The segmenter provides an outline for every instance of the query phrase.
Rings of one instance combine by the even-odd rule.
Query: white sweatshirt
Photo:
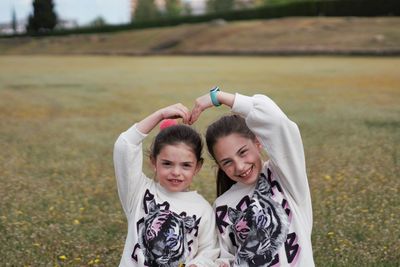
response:
[[[216,199],[214,205],[216,213],[221,255],[217,261],[232,266],[299,266],[310,267],[314,266],[311,241],[312,223],[312,210],[310,193],[307,179],[303,147],[299,130],[296,124],[290,120],[272,100],[263,95],[256,95],[252,97],[236,94],[232,111],[244,117],[247,125],[255,133],[269,156],[269,160],[264,163],[262,173],[256,184],[249,186],[239,183],[234,184],[230,189]]]
[[[169,192],[158,183],[146,177],[142,170],[143,163],[142,142],[146,135],[138,131],[134,124],[130,129],[120,135],[114,146],[114,163],[119,195],[128,223],[128,231],[122,258],[119,266],[177,266],[181,264],[203,266],[215,266],[214,260],[219,256],[218,244],[215,229],[215,216],[211,205],[200,195],[196,191],[180,192]]]

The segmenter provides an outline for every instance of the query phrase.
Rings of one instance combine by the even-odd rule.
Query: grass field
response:
[[[400,266],[400,179],[400,77],[398,69],[400,58],[264,57],[121,57],[1,56],[0,61],[0,155],[0,261],[2,266],[117,266],[125,242],[126,223],[117,194],[112,161],[113,144],[118,134],[155,109],[179,101],[191,108],[194,99],[216,84],[231,92],[239,91],[245,94],[263,93],[272,97],[300,128],[304,143],[314,211],[313,246],[317,266]],[[213,162],[206,156],[206,163],[193,186],[211,202],[215,199]],[[196,126],[203,133],[207,124],[229,110],[222,108],[210,110],[201,117]]]

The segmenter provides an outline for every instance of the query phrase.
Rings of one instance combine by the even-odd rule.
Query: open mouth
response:
[[[177,179],[168,179],[169,183],[173,184],[174,185],[178,185],[182,183],[184,181]]]
[[[240,177],[242,179],[247,179],[251,176],[253,169],[253,164],[251,167],[244,172],[237,176]]]

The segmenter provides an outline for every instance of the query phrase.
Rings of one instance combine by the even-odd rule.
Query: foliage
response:
[[[101,16],[99,16],[97,17],[89,23],[91,25],[89,26],[96,27],[101,27],[106,25],[107,23],[105,19]]]
[[[12,24],[13,33],[16,34],[17,30],[17,21],[15,8],[13,8],[12,13],[12,19],[11,26]]]
[[[181,1],[179,0],[166,0],[165,3],[165,16],[168,17],[176,17],[180,16],[183,10],[182,11]]]
[[[191,5],[187,2],[183,2],[182,5],[182,15],[185,16],[191,16],[193,12]]]
[[[50,31],[54,29],[57,23],[57,16],[54,10],[54,5],[52,0],[33,0],[33,14],[30,15],[28,19],[27,32],[30,33],[38,33]]]
[[[209,12],[213,13],[228,12],[234,9],[234,0],[208,0],[206,4],[207,10]]]
[[[399,192],[400,154],[400,93],[399,58],[322,57],[100,57],[1,56],[0,61],[0,194],[2,202],[0,212],[0,257],[3,266],[117,266],[122,253],[127,229],[126,220],[119,202],[112,160],[113,144],[120,133],[156,108],[179,101],[191,109],[194,99],[216,84],[230,92],[239,92],[250,95],[260,93],[269,95],[300,128],[304,145],[308,176],[313,205],[314,223],[312,238],[316,266],[400,266]],[[193,187],[211,202],[215,199],[214,162],[204,152],[205,162],[200,174],[194,179]],[[222,108],[207,110],[194,126],[203,134],[207,124],[230,110]],[[145,141],[145,150],[151,145],[152,133]],[[145,172],[152,177],[151,165],[145,165]]]
[[[154,0],[137,0],[137,5],[134,13],[133,20],[134,21],[136,22],[149,21],[155,20],[160,17],[159,11],[158,10],[155,4]]]
[[[244,0],[246,1],[240,0],[236,0],[234,3],[234,8],[238,10],[242,9],[255,8],[259,6],[263,5],[263,1],[261,0]]]
[[[271,5],[282,4],[286,4],[292,2],[297,2],[295,1],[300,2],[304,0],[263,0],[263,4],[266,5]],[[323,0],[321,1],[325,1],[327,0]],[[338,1],[342,1],[344,0],[340,0]]]

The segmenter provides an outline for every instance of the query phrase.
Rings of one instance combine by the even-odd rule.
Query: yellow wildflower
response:
[[[67,257],[64,255],[62,255],[58,257],[60,258],[58,259],[63,260],[67,260]]]

